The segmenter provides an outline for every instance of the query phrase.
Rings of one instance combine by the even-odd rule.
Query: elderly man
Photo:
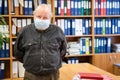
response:
[[[34,14],[34,23],[30,24],[25,27],[20,31],[18,36],[17,37],[14,49],[15,57],[18,61],[22,62],[25,69],[25,73],[24,80],[58,80],[59,76],[59,69],[62,65],[62,60],[66,53],[66,40],[65,36],[63,32],[58,26],[51,24],[50,25],[52,14],[52,13],[49,5],[45,4],[40,4],[35,10],[33,14]]]

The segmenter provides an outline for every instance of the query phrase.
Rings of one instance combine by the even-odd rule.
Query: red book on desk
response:
[[[86,73],[83,72],[79,73],[81,79],[84,80],[113,80],[113,79],[106,75],[102,75],[97,73]]]
[[[83,72],[79,73],[81,79],[90,79],[99,80],[103,80],[103,76],[101,74],[93,73],[81,73]]]

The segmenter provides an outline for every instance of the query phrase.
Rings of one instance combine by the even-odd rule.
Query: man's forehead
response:
[[[40,13],[36,13],[36,17],[37,16],[49,17],[49,14],[47,13],[42,12]]]
[[[51,13],[47,10],[39,9],[41,10],[37,10],[36,13],[37,14],[41,14],[42,13],[46,14]]]

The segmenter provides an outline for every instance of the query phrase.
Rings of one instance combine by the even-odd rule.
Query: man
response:
[[[62,58],[65,56],[66,52],[66,40],[63,32],[58,26],[51,24],[50,25],[52,14],[50,8],[50,6],[46,4],[40,4],[35,10],[33,14],[34,14],[34,23],[30,24],[25,27],[20,31],[18,36],[17,37],[14,50],[15,56],[15,57],[18,61],[22,62],[25,69],[25,73],[24,80],[58,80],[59,74],[59,68],[62,66],[61,61],[62,63]]]

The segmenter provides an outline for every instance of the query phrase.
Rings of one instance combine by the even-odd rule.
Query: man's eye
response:
[[[39,18],[41,18],[41,16],[36,16]]]
[[[49,19],[46,17],[42,18],[45,19]]]

